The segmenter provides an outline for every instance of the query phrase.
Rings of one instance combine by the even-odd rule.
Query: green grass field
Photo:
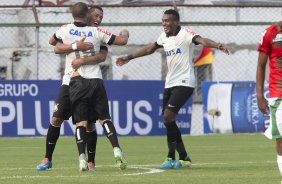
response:
[[[78,156],[74,137],[60,137],[53,158],[53,168],[46,171],[37,171],[35,168],[40,162],[45,152],[45,138],[0,138],[0,183],[27,184],[71,184],[86,183],[105,184],[109,183],[122,184],[211,184],[280,184],[281,178],[277,168],[275,149],[275,142],[267,140],[263,135],[259,134],[252,135],[242,134],[236,135],[219,135],[197,136],[184,136],[183,138],[193,162],[192,167],[184,169],[159,170],[159,165],[166,156],[166,138],[157,136],[155,137],[144,136],[134,137],[120,137],[120,143],[127,159],[129,165],[127,170],[123,171],[116,168],[112,150],[109,141],[104,137],[98,137],[98,142],[96,158],[96,171],[92,172],[78,172]]]

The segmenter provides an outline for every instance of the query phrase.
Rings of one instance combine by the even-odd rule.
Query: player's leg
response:
[[[113,148],[116,147],[120,147],[119,144],[115,127],[111,120],[109,112],[108,99],[106,91],[102,80],[96,80],[96,87],[97,85],[95,92],[95,98],[91,99],[93,100],[92,103],[93,104],[92,109],[93,107],[92,112],[95,112],[95,114],[99,120],[99,121],[103,128],[104,132],[109,140]]]
[[[48,169],[52,167],[52,158],[55,147],[60,134],[60,129],[62,122],[63,124],[64,119],[69,119],[71,113],[70,112],[69,87],[66,85],[62,85],[59,90],[59,91],[58,95],[56,99],[55,106],[52,119],[47,132],[46,141],[46,149],[45,156],[42,161],[40,165],[37,166],[37,170],[44,170]]]
[[[179,110],[191,96],[193,92],[193,88],[181,86],[178,86],[173,88],[165,89],[163,104],[164,112],[164,123],[166,127],[167,131],[168,154],[168,160],[161,165],[162,168],[173,168],[171,167],[177,168],[186,167],[191,165],[191,160],[188,155],[182,140],[181,133],[176,123],[176,116]],[[179,154],[179,161],[177,161],[173,166],[173,160],[175,160],[175,148]],[[170,161],[169,159],[170,157],[171,159]]]
[[[280,98],[271,98],[269,99],[270,111],[270,120],[271,124],[269,128],[266,131],[266,136],[271,139],[276,139],[276,144],[277,162],[278,168],[281,175],[282,177],[282,127],[282,99]]]
[[[281,176],[282,176],[282,138],[277,138],[276,141],[277,158],[277,162],[279,171]]]
[[[87,121],[78,121],[80,122],[76,122],[76,130],[75,135],[76,141],[79,157],[79,170],[82,171],[86,171],[87,169],[87,160],[85,152],[86,148],[86,129]]]
[[[46,149],[45,156],[42,161],[37,167],[37,170],[45,170],[51,168],[52,168],[52,158],[55,147],[60,134],[60,125],[62,124],[63,120],[59,118],[53,117],[52,116],[52,121],[49,126],[47,133],[46,140]]]
[[[86,171],[87,169],[87,160],[85,152],[86,148],[86,127],[88,122],[85,120],[83,119],[87,119],[87,116],[85,117],[84,115],[86,114],[87,115],[87,105],[85,106],[83,102],[78,100],[72,106],[73,111],[72,116],[73,122],[76,126],[75,134],[75,138],[77,146],[79,158],[79,171]]]
[[[90,83],[89,84],[90,80],[87,80],[79,76],[71,78],[71,79],[69,87],[69,91],[71,104],[72,114],[72,118],[73,122],[76,126],[75,137],[78,151],[79,155],[79,170],[82,171],[86,171],[87,169],[87,161],[85,152],[86,148],[86,127],[88,122],[87,121],[89,117],[89,102],[91,95],[93,92],[91,91],[92,87]]]
[[[167,132],[167,140],[168,152],[167,157],[161,165],[161,168],[165,169],[169,169],[174,167],[175,161],[175,153],[177,142],[176,143],[177,138],[178,128],[175,121],[176,114],[173,112],[167,109],[165,109],[164,112],[164,124],[166,128]]]
[[[101,121],[101,125],[103,128],[104,132],[111,144],[113,148],[116,147],[120,147],[119,144],[117,135],[116,130],[114,126],[114,125],[110,119],[104,119],[102,120]]]
[[[60,118],[52,117],[52,121],[50,125],[49,126],[46,139],[46,151],[45,158],[48,158],[51,162],[52,160],[52,156],[58,139],[60,134],[60,130],[61,124],[62,124],[64,120]]]
[[[95,158],[96,150],[97,138],[97,134],[96,130],[95,123],[89,123],[87,124],[86,137],[86,143],[88,159],[88,170],[90,171],[94,171],[95,169]]]
[[[174,119],[171,116],[176,113],[174,113],[165,109],[168,104],[169,99],[171,95],[172,90],[170,89],[165,89],[164,91],[163,102],[163,106],[162,113],[164,116],[164,120],[163,122],[166,127],[167,133],[167,140],[168,152],[167,156],[164,161],[161,165],[160,167],[164,169],[166,169],[173,168],[175,163],[175,158],[176,140],[175,136],[173,133],[173,121],[172,124],[168,118]],[[168,115],[172,115],[170,116]]]
[[[126,169],[127,165],[127,162],[119,145],[117,134],[114,126],[112,122],[108,119],[105,119],[100,121],[103,128],[104,132],[105,133],[113,148],[114,156],[116,160],[117,165],[121,170]]]
[[[190,166],[192,162],[186,150],[182,139],[180,130],[178,128],[177,140],[177,144],[176,149],[179,155],[179,161],[175,163],[175,168],[189,167]],[[187,87],[180,86],[176,88],[174,95],[175,96],[174,99],[180,108],[179,109],[187,102],[192,95],[195,88]]]
[[[113,123],[110,119],[109,109],[108,102],[107,94],[102,80],[98,80],[100,81],[97,81],[97,88],[95,102],[92,104],[96,104],[92,107],[94,108],[97,115],[98,115],[99,121],[103,128],[104,132],[111,144],[113,148],[115,158],[117,162],[117,164],[120,169],[124,169],[127,167],[127,163],[120,147],[117,135],[116,130]]]

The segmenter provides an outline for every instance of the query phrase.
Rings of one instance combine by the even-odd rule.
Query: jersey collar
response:
[[[73,24],[78,27],[84,27],[88,25],[82,22],[74,22]]]
[[[180,31],[181,30],[181,26],[178,26],[176,30],[176,34],[174,35],[166,35],[166,37],[172,36],[176,36]]]

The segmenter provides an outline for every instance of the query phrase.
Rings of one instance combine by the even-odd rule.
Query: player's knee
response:
[[[103,126],[104,123],[111,122],[109,119],[98,119],[99,123]]]
[[[74,123],[76,124],[76,127],[82,126],[83,127],[87,127],[87,121],[82,121]]]
[[[176,113],[173,112],[169,110],[165,109],[163,119],[164,117],[164,122],[165,124],[171,122],[172,122],[176,120]]]
[[[107,120],[104,120],[98,119],[98,123],[99,122],[101,126],[103,126],[103,122]]]
[[[54,117],[52,117],[51,125],[55,126],[56,127],[62,126],[60,125],[62,124],[64,120],[60,118]]]
[[[96,130],[96,127],[94,123],[87,123],[86,130],[87,132],[91,132]]]
[[[171,122],[175,121],[175,118],[172,116],[168,114],[164,114],[164,124],[167,124]]]
[[[277,140],[276,138],[277,151],[281,153],[282,156],[282,138],[278,138]]]

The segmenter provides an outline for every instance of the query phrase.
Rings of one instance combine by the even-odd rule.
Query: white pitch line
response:
[[[222,162],[204,163],[192,163],[192,166],[212,165],[220,165],[237,164],[254,164],[271,163],[276,163],[276,161],[271,160],[273,161],[269,161],[253,162]],[[154,169],[157,168],[159,168],[160,165],[149,164],[145,165],[147,164],[143,165],[129,165],[128,168],[134,168],[139,167],[146,168],[154,167]],[[23,170],[34,170],[37,168],[33,167],[35,168],[0,168],[0,171],[6,171]],[[60,167],[62,168],[52,168],[52,170],[70,170],[75,168],[77,167],[72,167],[64,168]],[[116,167],[116,165],[98,165],[97,168],[104,167]],[[140,169],[142,168],[138,168]]]
[[[153,168],[148,168],[142,167],[130,166],[129,168],[141,169],[146,170],[150,170],[146,172],[133,173],[127,174],[123,174],[121,175],[128,176],[143,175],[146,174],[154,174],[164,172],[165,170]]]
[[[50,178],[50,176],[9,176],[5,177],[0,177],[1,180],[10,179],[21,179],[36,178]]]
[[[25,175],[23,176],[8,176],[0,177],[0,180],[15,179],[27,179],[44,178],[74,178],[87,177],[91,177],[88,175],[80,175],[66,176],[62,175],[54,176],[38,176],[40,175],[30,176]],[[118,176],[133,176],[149,174],[154,174],[163,172],[166,170],[164,170],[153,168],[145,167],[136,165],[134,166],[129,166],[128,168],[138,169],[145,170],[146,170],[146,172],[128,173],[124,173],[120,175],[115,175]],[[21,168],[12,168],[10,169],[19,170],[23,169]],[[113,176],[111,175],[102,175],[105,176]],[[102,167],[104,166],[99,166]],[[0,169],[3,170],[5,169]],[[33,169],[35,169],[34,167]],[[8,170],[7,168],[6,170]]]
[[[146,172],[126,173],[124,173],[120,175],[114,175],[117,176],[133,176],[149,174],[154,174],[164,172],[165,170],[155,168],[160,166],[158,165],[131,165],[127,167],[129,168],[145,170],[146,170]],[[37,175],[33,176],[29,176],[25,175],[26,176],[6,176],[0,177],[0,180],[13,179],[22,179],[41,178],[69,178],[90,177],[92,176],[87,175],[83,175],[65,176],[61,175],[55,176],[41,176]],[[192,166],[196,166],[211,165],[215,165],[242,164],[253,164],[272,163],[277,163],[274,161],[264,161],[260,162],[227,162],[207,163],[198,163],[192,164]],[[24,170],[35,170],[35,168],[0,168],[0,171],[5,171]],[[54,168],[51,170],[67,170],[74,169],[74,167],[72,168]],[[99,167],[117,167],[113,165],[99,165],[101,166],[96,166]],[[113,176],[111,175],[102,175],[105,176]],[[43,171],[38,171],[41,172],[45,172]]]

